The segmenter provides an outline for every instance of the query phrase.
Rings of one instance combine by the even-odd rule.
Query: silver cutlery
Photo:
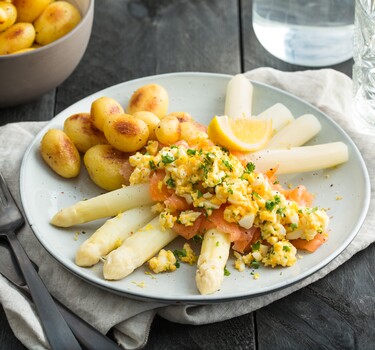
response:
[[[23,225],[25,221],[11,194],[7,185],[1,173],[0,174],[0,235],[6,237],[10,244],[29,289],[32,298],[48,341],[53,349],[69,350],[82,349],[80,345],[69,327],[59,311],[55,303],[44,284],[37,273],[30,260],[17,238],[15,232]]]
[[[86,349],[93,350],[95,349],[120,350],[116,343],[89,324],[63,305],[59,301],[55,300],[55,301],[60,312],[76,337],[82,346]],[[30,293],[20,270],[9,246],[5,241],[0,240],[0,253],[1,257],[0,272],[4,277],[28,297],[30,297]],[[37,271],[37,266],[33,264],[36,269]]]

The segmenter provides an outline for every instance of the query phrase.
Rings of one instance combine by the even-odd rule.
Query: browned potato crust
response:
[[[77,148],[80,152],[85,153],[89,149],[94,146],[98,144],[108,144],[103,132],[97,129],[92,122],[91,117],[89,113],[79,113],[71,116],[65,120],[64,125],[64,131],[73,142]]]
[[[43,11],[53,0],[13,0],[13,5],[16,7],[17,11],[17,22],[27,22],[32,23]]]
[[[49,4],[34,22],[34,25],[36,33],[36,42],[41,45],[46,45],[60,38],[70,32],[81,20],[81,15],[78,9],[71,4],[65,1],[57,1]]]
[[[89,149],[85,154],[83,159],[86,168],[90,177],[95,184],[104,189],[110,191],[120,188],[126,184],[126,179],[121,174],[123,163],[128,160],[128,155],[114,148],[110,145],[96,145]]]
[[[33,25],[29,23],[16,23],[4,31],[0,33],[0,55],[5,55],[13,53],[17,51],[25,49],[31,47],[34,41],[35,35],[35,31]]]
[[[103,131],[109,143],[115,148],[121,151],[126,152],[133,152],[141,149],[147,143],[149,135],[149,130],[146,123],[142,120],[131,115],[127,114],[120,115],[110,118],[105,122]]]
[[[189,113],[185,112],[172,112],[167,115],[169,116],[173,116],[177,118],[180,123],[185,122],[192,121],[192,117]]]
[[[51,169],[64,178],[69,178],[76,177],[80,171],[80,156],[78,150],[69,138],[62,130],[55,129],[51,129],[46,132],[41,141],[40,150],[43,160],[49,165]]]
[[[146,111],[154,113],[157,117],[161,118],[165,116],[167,112],[168,108],[169,99],[167,91],[161,86],[157,84],[149,84],[141,87],[134,92],[128,104],[126,112],[129,114],[133,114],[140,111]]]
[[[111,117],[124,114],[124,111],[121,105],[117,101],[112,98],[103,96],[97,99],[91,104],[91,110],[90,112],[92,119],[93,124],[100,130],[103,131],[103,127],[106,120]]]

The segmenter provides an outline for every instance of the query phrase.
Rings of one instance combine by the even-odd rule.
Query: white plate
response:
[[[126,278],[119,281],[107,281],[102,278],[101,263],[91,268],[82,268],[75,265],[74,258],[77,247],[104,221],[100,221],[68,229],[59,229],[49,224],[51,217],[60,209],[83,199],[92,197],[102,192],[89,179],[84,170],[78,178],[71,180],[65,180],[53,173],[43,162],[39,153],[39,144],[43,134],[50,128],[62,128],[65,119],[76,112],[89,112],[92,101],[101,96],[109,96],[126,105],[131,95],[138,87],[151,82],[160,84],[166,88],[170,97],[169,111],[187,111],[196,119],[207,124],[214,114],[223,114],[226,86],[230,76],[224,75],[200,73],[175,73],[148,77],[120,84],[94,94],[74,104],[59,114],[39,133],[26,152],[23,160],[20,179],[22,202],[29,222],[37,238],[48,252],[71,272],[91,283],[116,293],[138,299],[155,300],[163,302],[198,303],[216,302],[255,296],[277,290],[297,282],[318,271],[343,251],[356,235],[366,215],[369,206],[370,188],[367,170],[359,151],[344,131],[328,117],[312,106],[293,96],[271,87],[254,82],[254,113],[258,113],[277,102],[281,102],[289,108],[296,117],[306,113],[313,113],[322,123],[322,132],[309,144],[314,144],[337,141],[344,141],[349,147],[349,161],[334,169],[294,175],[281,178],[282,182],[295,185],[305,184],[311,192],[316,193],[315,204],[328,209],[331,219],[329,240],[313,254],[300,253],[303,257],[291,268],[261,268],[257,270],[261,278],[255,280],[248,269],[240,273],[232,267],[233,259],[226,265],[232,274],[225,278],[221,290],[214,294],[206,296],[200,295],[195,286],[195,267],[183,263],[176,272],[156,275],[152,277],[145,274],[146,268],[142,267]],[[179,239],[172,244],[172,248],[182,248],[183,239]],[[139,285],[140,281],[145,283],[143,289]],[[81,232],[75,241],[76,232]]]

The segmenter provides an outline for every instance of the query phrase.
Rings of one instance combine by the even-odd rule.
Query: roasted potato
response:
[[[189,113],[185,112],[172,112],[167,115],[169,116],[175,116],[181,124],[183,122],[191,121],[193,120],[191,115]]]
[[[33,44],[35,36],[35,31],[33,25],[29,23],[16,23],[10,27],[0,34],[0,55],[4,55],[14,53],[14,52],[28,48]]]
[[[40,148],[41,155],[45,162],[49,165],[51,169],[64,178],[71,178],[75,177],[79,174],[81,162],[79,153],[73,142],[69,138],[62,130],[55,129],[51,129],[46,132],[41,141]]]
[[[13,4],[17,9],[17,22],[27,22],[32,23],[43,11],[53,0],[13,0]]]
[[[110,191],[120,188],[127,182],[121,174],[121,169],[124,162],[128,159],[128,155],[114,148],[110,145],[96,145],[89,149],[85,154],[83,159],[86,168],[90,177],[95,184],[104,189]]]
[[[180,139],[181,133],[180,123],[176,117],[174,116],[168,116],[163,118],[162,118],[155,130],[156,137],[159,142],[166,145],[170,145],[176,142]]]
[[[127,114],[117,116],[108,118],[104,124],[103,130],[106,138],[111,145],[115,148],[121,151],[126,152],[133,152],[138,150],[145,146],[148,140],[149,134],[149,130],[146,123],[142,120],[131,115]]]
[[[133,114],[133,116],[142,120],[146,123],[149,130],[149,139],[154,140],[156,139],[155,130],[160,121],[160,120],[154,113],[145,111],[140,111]]]
[[[12,4],[4,1],[0,1],[0,32],[4,31],[5,30],[14,24],[17,18],[17,12],[16,7]]]
[[[35,39],[38,44],[43,45],[49,44],[65,35],[73,29],[81,20],[81,15],[78,9],[71,4],[65,1],[57,1],[49,4],[43,11],[38,18],[34,21],[34,25],[36,33]]]
[[[100,130],[103,131],[103,126],[105,121],[110,117],[124,114],[124,111],[121,105],[117,101],[112,98],[108,97],[102,97],[95,100],[91,105],[91,110],[90,112],[93,124]]]
[[[97,129],[92,122],[91,117],[89,113],[79,113],[71,116],[65,120],[63,130],[73,142],[78,150],[83,153],[84,153],[90,148],[98,144],[108,144],[103,132]]]
[[[133,114],[140,111],[146,111],[154,113],[160,119],[166,115],[168,108],[169,99],[167,91],[161,86],[157,84],[149,84],[141,87],[134,92],[131,97],[126,110],[127,114]]]

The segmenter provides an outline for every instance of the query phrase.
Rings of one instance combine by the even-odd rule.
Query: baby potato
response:
[[[169,116],[175,116],[177,118],[180,123],[190,121],[192,121],[192,117],[189,113],[185,112],[172,112],[167,115]]]
[[[156,139],[155,130],[160,121],[160,120],[154,113],[145,111],[141,111],[134,113],[133,116],[142,120],[145,122],[149,130],[149,139],[155,140]]]
[[[45,162],[49,165],[51,169],[64,178],[72,178],[77,176],[80,171],[80,156],[78,150],[69,138],[62,130],[55,129],[51,129],[46,132],[41,141],[40,148],[41,155]]]
[[[141,87],[134,92],[131,97],[126,110],[128,114],[133,114],[140,111],[148,111],[154,113],[160,119],[166,115],[168,108],[169,99],[167,91],[161,86],[157,84],[149,84]]]
[[[76,147],[80,152],[85,153],[89,149],[94,146],[98,144],[108,144],[103,132],[97,129],[92,122],[91,117],[89,113],[79,113],[71,116],[65,120],[63,130],[72,141]]]
[[[121,105],[117,101],[112,98],[108,97],[102,97],[95,100],[91,105],[91,110],[90,112],[93,124],[100,130],[103,131],[103,126],[105,121],[110,117],[124,114],[125,113]]]
[[[132,152],[137,151],[147,144],[149,134],[149,130],[146,123],[142,120],[131,115],[127,114],[123,114],[118,116],[112,117],[105,122],[103,130],[106,138],[111,145],[115,148],[121,151],[126,152]]]
[[[29,23],[16,23],[10,27],[0,34],[0,55],[4,55],[8,54],[31,47],[34,41],[35,37],[35,31],[33,25]]]
[[[36,33],[35,39],[38,44],[43,45],[49,44],[65,35],[73,29],[81,20],[81,15],[78,9],[71,4],[65,1],[57,1],[49,4],[43,11],[38,18],[34,21],[34,25]]]
[[[174,116],[169,116],[162,118],[155,130],[155,132],[157,140],[163,144],[168,145],[174,144],[176,142],[180,139],[181,133],[180,123],[176,117]]]
[[[126,182],[125,178],[121,174],[121,169],[124,162],[128,159],[128,155],[114,148],[110,145],[96,145],[89,149],[85,154],[83,160],[86,168],[90,177],[95,184],[104,189],[110,191],[121,188]]]
[[[32,23],[53,0],[13,0],[13,4],[17,9],[17,22],[27,22]]]
[[[0,32],[4,31],[5,30],[14,24],[17,18],[17,12],[16,7],[12,4],[4,1],[0,1]]]

